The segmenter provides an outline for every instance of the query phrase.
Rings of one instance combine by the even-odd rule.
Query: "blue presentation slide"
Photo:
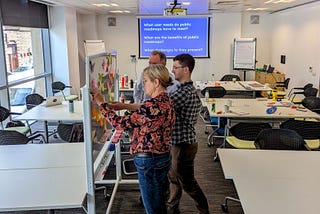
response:
[[[159,17],[157,18],[140,18],[139,26],[140,40],[140,58],[147,58],[153,50],[159,50],[165,53],[170,58],[182,53],[188,53],[195,57],[209,57],[209,18],[207,17],[170,17]]]

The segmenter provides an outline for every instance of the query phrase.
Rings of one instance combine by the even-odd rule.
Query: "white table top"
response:
[[[255,179],[246,177],[236,177],[234,181],[243,209],[246,214],[288,214],[300,214],[304,213],[309,214],[320,214],[320,207],[318,206],[320,194],[319,177],[308,176],[310,177],[298,178],[292,178],[288,179],[284,178],[279,178],[259,177],[259,179]]]
[[[272,90],[269,86],[261,84],[256,81],[235,81],[237,82],[229,81],[197,81],[195,86],[201,90],[202,90],[206,87],[211,86],[220,86],[224,87],[226,91],[272,91]]]
[[[18,116],[14,119],[19,120],[30,120],[49,121],[82,121],[83,119],[83,108],[82,101],[74,101],[74,112],[72,113],[69,112],[69,105],[67,101],[64,101],[62,105],[50,106],[52,107],[46,107],[42,104],[39,105],[26,112],[21,115]]]
[[[320,180],[320,172],[319,168],[320,162],[320,153],[317,151],[296,151],[274,150],[263,150],[227,149],[218,148],[218,152],[223,171],[226,179],[232,179],[236,176],[247,176],[281,178],[302,178],[310,176],[318,177]]]
[[[61,143],[57,144],[30,144],[20,145],[0,146],[0,170],[26,169],[35,168],[49,168],[60,167],[85,166],[85,148],[84,143]]]
[[[217,117],[242,118],[261,118],[266,119],[271,118],[269,119],[286,118],[315,118],[320,119],[320,115],[307,109],[305,111],[301,111],[288,107],[280,106],[283,105],[279,102],[274,102],[271,100],[259,99],[234,99],[218,98],[214,98],[214,102],[205,102],[205,98],[201,98],[203,106],[207,106],[211,117]],[[272,114],[266,114],[266,109],[270,107],[268,107],[267,103],[274,103],[274,105],[278,106],[276,112]],[[231,112],[225,113],[224,110],[224,106],[230,99],[233,105],[229,108]],[[215,112],[211,112],[212,103],[215,103]]]
[[[68,144],[62,143],[61,144],[21,145],[15,145],[1,146],[0,153],[0,211],[29,210],[68,208],[81,207],[84,198],[86,194],[86,170],[84,150],[84,143],[72,143]]]
[[[79,167],[48,168],[19,170],[0,170],[0,211],[29,210],[68,208],[81,207],[84,198],[86,193],[86,179],[85,166]]]
[[[226,149],[218,149],[218,152],[223,170],[226,179],[233,179],[245,214],[252,214],[287,213],[294,214],[307,213],[313,214],[320,213],[320,207],[317,206],[320,195],[320,184],[319,186],[320,174],[319,169],[320,159],[319,152],[315,151],[296,151],[262,150]]]

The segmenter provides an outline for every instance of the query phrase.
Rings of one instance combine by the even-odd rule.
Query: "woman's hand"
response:
[[[100,90],[96,89],[91,89],[90,92],[91,96],[92,94],[92,99],[98,104],[96,105],[100,105],[99,106],[105,102],[104,100],[104,96],[102,95]]]

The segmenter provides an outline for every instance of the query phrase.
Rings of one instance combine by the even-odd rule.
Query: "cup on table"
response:
[[[232,106],[232,100],[227,100],[226,105],[230,107]]]
[[[230,109],[230,107],[226,104],[225,103],[224,108],[225,113],[228,113]]]

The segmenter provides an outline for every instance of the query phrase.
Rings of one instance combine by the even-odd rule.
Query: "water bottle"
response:
[[[72,113],[74,112],[74,104],[73,100],[69,100],[69,112]]]
[[[209,100],[209,93],[207,89],[205,92],[205,101],[208,102]]]

